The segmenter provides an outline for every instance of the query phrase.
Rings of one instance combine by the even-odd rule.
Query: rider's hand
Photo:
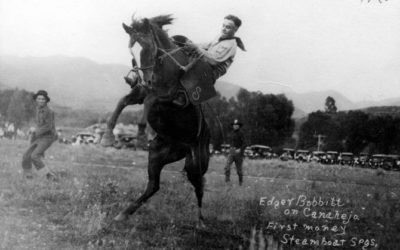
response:
[[[197,50],[198,48],[199,47],[190,40],[187,40],[185,46],[187,48],[191,50]]]

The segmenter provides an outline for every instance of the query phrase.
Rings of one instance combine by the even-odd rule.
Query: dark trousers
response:
[[[41,157],[44,157],[44,152],[51,146],[54,141],[54,137],[41,137],[43,138],[38,138],[32,142],[26,152],[24,153],[22,161],[22,166],[24,170],[28,170],[32,169],[32,162],[36,169],[39,170],[45,167],[45,165],[41,159]]]
[[[228,156],[227,162],[225,168],[225,181],[228,182],[230,181],[230,169],[233,162],[235,163],[236,169],[239,179],[239,184],[242,184],[243,180],[243,173],[242,168],[243,158],[242,154],[238,153],[230,153]]]

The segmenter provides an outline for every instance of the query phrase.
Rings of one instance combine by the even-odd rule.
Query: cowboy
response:
[[[195,59],[191,59],[185,70],[185,74],[181,78],[181,82],[186,91],[179,91],[176,97],[172,102],[178,106],[185,106],[188,102],[188,98],[192,104],[199,104],[215,96],[216,92],[214,86],[217,79],[225,74],[232,63],[236,53],[237,47],[245,51],[244,45],[240,38],[234,36],[241,25],[241,20],[237,17],[233,15],[229,15],[224,18],[222,26],[221,33],[210,43],[201,45],[197,45],[181,36],[174,36],[173,39],[178,45],[183,44],[183,48],[195,55]]]
[[[230,181],[230,168],[233,162],[235,163],[236,169],[238,175],[239,181],[239,185],[242,185],[243,181],[243,173],[242,169],[243,157],[245,146],[245,140],[243,134],[240,130],[243,124],[237,120],[236,118],[232,124],[233,131],[230,138],[230,148],[225,168],[225,180],[228,184]]]
[[[32,164],[36,167],[37,170],[42,170],[41,173],[46,173],[46,177],[49,179],[56,179],[55,175],[46,167],[41,158],[44,157],[45,152],[52,144],[56,139],[56,132],[54,118],[54,113],[47,105],[50,100],[47,92],[43,90],[39,90],[33,97],[37,105],[36,110],[36,125],[32,134],[29,147],[23,156],[22,164],[24,175],[27,179],[33,179]]]
[[[237,47],[245,51],[244,45],[240,38],[234,36],[238,30],[242,23],[242,22],[237,16],[231,15],[227,15],[224,19],[220,35],[216,37],[213,41],[207,44],[201,45],[197,45],[188,40],[186,46],[195,50],[202,56],[202,60],[208,63],[212,67],[213,71],[214,82],[220,77],[225,74],[232,63],[234,59],[236,53]]]

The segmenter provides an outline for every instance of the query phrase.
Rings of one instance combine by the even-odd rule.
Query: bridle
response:
[[[180,63],[178,61],[174,56],[174,54],[184,49],[184,47],[179,46],[176,48],[168,49],[164,49],[160,48],[159,44],[161,43],[158,38],[154,33],[152,26],[150,29],[152,42],[156,52],[155,51],[154,62],[150,65],[141,67],[135,66],[128,72],[127,77],[131,72],[135,72],[139,78],[138,85],[148,90],[150,90],[153,88],[147,84],[144,80],[139,72],[141,71],[143,75],[145,70],[153,69],[158,61],[162,62],[166,58],[170,58],[175,65],[182,71],[187,72],[202,56],[202,54],[184,66]],[[135,59],[135,54],[131,53],[134,59]],[[159,55],[158,51],[159,52],[163,55]]]

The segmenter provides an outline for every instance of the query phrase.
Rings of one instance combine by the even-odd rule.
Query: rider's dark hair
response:
[[[233,15],[228,15],[223,19],[227,19],[233,21],[235,25],[239,28],[241,26],[242,22],[237,16]]]

